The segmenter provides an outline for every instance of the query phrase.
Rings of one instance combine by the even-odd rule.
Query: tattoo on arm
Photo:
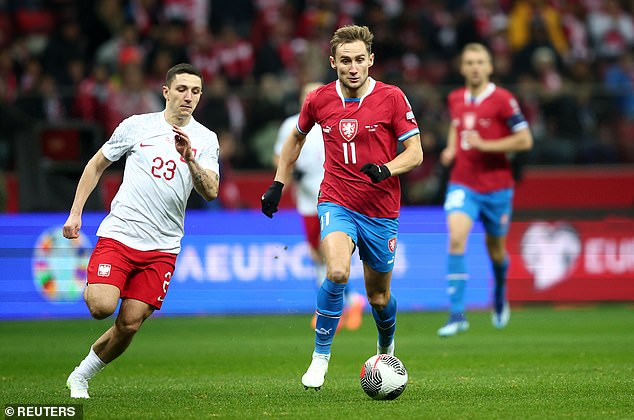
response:
[[[194,186],[195,190],[204,198],[209,201],[213,200],[217,197],[219,184],[219,178],[217,174],[213,173],[213,177],[194,160],[190,160],[188,163]]]

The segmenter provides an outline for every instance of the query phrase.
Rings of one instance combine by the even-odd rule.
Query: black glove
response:
[[[262,211],[267,217],[272,218],[274,213],[278,211],[278,206],[281,199],[282,191],[284,184],[278,181],[274,181],[264,194],[262,195],[261,200]]]
[[[372,163],[367,163],[359,170],[369,176],[373,183],[378,183],[391,176],[391,172],[386,165],[380,165]]]

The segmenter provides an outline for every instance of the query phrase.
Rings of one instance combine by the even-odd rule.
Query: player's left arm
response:
[[[378,183],[394,175],[405,173],[418,166],[423,162],[423,153],[420,138],[420,134],[416,134],[402,141],[405,149],[392,160],[386,164],[366,163],[361,167],[360,171],[368,176],[373,183]]]
[[[194,159],[185,162],[187,162],[193,182],[194,188],[206,201],[211,201],[217,198],[219,189],[219,175],[209,169],[205,169]]]
[[[420,165],[423,161],[423,152],[420,133],[409,101],[406,96],[398,87],[397,90],[400,94],[392,95],[393,105],[393,128],[395,132],[399,133],[399,140],[404,148],[394,159],[386,163],[385,165],[392,176],[399,175],[408,172]]]
[[[466,139],[472,147],[482,152],[489,153],[520,152],[530,150],[533,144],[533,138],[529,128],[525,127],[520,129],[512,134],[494,141],[482,139],[477,131],[473,130],[467,134]]]
[[[386,164],[387,167],[392,175],[399,175],[410,171],[420,165],[423,161],[423,151],[421,143],[420,134],[416,134],[401,142],[405,149],[400,153],[391,161]]]
[[[489,153],[523,152],[531,149],[533,145],[533,138],[526,120],[520,108],[518,101],[508,92],[501,91],[501,98],[499,112],[500,117],[504,119],[512,134],[498,139],[482,139],[476,129],[466,134],[466,140],[472,147],[482,152]]]
[[[360,171],[367,175],[374,183],[378,183],[392,176],[400,175],[409,171],[420,165],[423,160],[423,152],[421,143],[420,134],[411,106],[405,95],[398,89],[399,95],[391,95],[392,103],[392,127],[395,133],[406,133],[398,137],[405,149],[392,160],[384,164],[374,163],[367,163],[362,166]]]
[[[196,160],[191,147],[191,141],[185,132],[179,127],[173,125],[173,130],[175,134],[175,145],[176,149],[183,158],[188,166],[193,182],[194,188],[206,201],[211,201],[218,197],[219,183],[219,175],[210,170],[203,168]]]

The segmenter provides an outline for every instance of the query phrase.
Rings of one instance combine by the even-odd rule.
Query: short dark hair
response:
[[[335,57],[337,48],[341,45],[354,42],[359,40],[363,41],[366,47],[368,54],[371,54],[371,49],[374,36],[367,26],[347,25],[336,30],[330,42],[332,56]]]
[[[175,65],[167,71],[166,76],[166,86],[170,86],[176,75],[185,73],[190,74],[197,76],[201,79],[201,84],[203,84],[203,78],[201,72],[192,65],[188,63],[181,63]]]

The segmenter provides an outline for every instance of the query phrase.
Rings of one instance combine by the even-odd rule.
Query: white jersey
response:
[[[302,215],[317,215],[318,196],[320,187],[324,174],[324,162],[325,156],[324,149],[323,138],[320,126],[315,124],[306,136],[306,140],[299,156],[295,164],[295,168],[304,174],[296,184],[295,193],[297,211]],[[279,129],[277,139],[275,146],[275,152],[279,157],[283,145],[286,139],[296,125],[299,118],[299,113],[285,119]]]
[[[111,204],[111,210],[99,226],[97,236],[114,239],[132,248],[143,251],[155,250],[177,254],[180,250],[180,242],[184,233],[184,221],[186,204],[193,187],[193,182],[187,164],[175,148],[174,135],[171,125],[165,120],[164,111],[131,116],[120,123],[110,138],[102,147],[103,154],[109,161],[116,161],[125,155],[126,159],[123,181]],[[189,136],[196,160],[204,169],[208,169],[219,175],[219,146],[217,135],[192,118],[189,123],[181,129]]]

